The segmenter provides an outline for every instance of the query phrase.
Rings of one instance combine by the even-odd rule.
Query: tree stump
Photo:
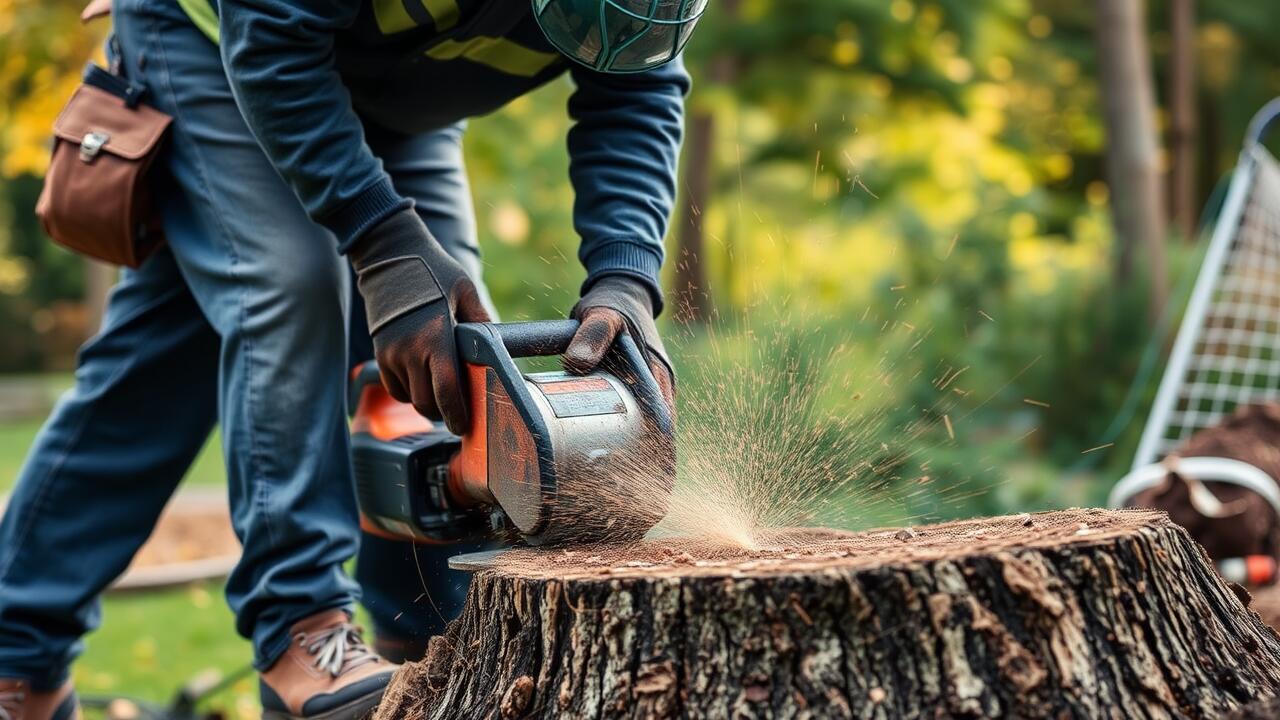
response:
[[[1248,595],[1222,581],[1190,535],[1156,511],[1078,510],[958,522],[907,530],[848,533],[812,530],[779,533],[764,550],[742,550],[674,540],[622,547],[508,551],[475,576],[464,612],[430,647],[427,659],[401,669],[378,711],[377,720],[465,718],[1213,718],[1280,693],[1280,636],[1244,606]]]

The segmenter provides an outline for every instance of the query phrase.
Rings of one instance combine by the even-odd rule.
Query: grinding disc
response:
[[[449,569],[468,572],[477,572],[492,569],[497,566],[498,560],[502,554],[506,552],[504,548],[456,555],[449,558],[448,563]]]

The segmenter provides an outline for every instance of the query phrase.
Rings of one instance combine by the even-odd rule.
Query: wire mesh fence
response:
[[[1134,464],[1135,468],[1158,460],[1197,431],[1214,425],[1241,405],[1280,398],[1280,163],[1259,144],[1247,146],[1197,283]]]

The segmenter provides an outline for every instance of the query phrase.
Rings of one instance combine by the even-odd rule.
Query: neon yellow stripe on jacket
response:
[[[456,0],[373,0],[372,4],[376,21],[380,32],[387,35],[415,28],[418,24],[406,9],[405,2],[420,3],[433,20],[436,31],[444,31],[453,27],[459,18],[459,9]]]
[[[480,36],[463,40],[445,40],[424,53],[432,59],[445,61],[461,58],[488,66],[501,72],[522,77],[532,77],[560,59],[559,53],[537,51],[504,38]],[[384,34],[390,34],[414,28],[417,24],[406,10],[402,0],[373,0],[374,15],[380,31]],[[180,6],[200,31],[216,44],[220,38],[218,19],[209,0],[177,0]],[[446,30],[456,24],[460,12],[456,0],[407,0],[411,2],[421,2],[435,22],[437,30]]]
[[[421,0],[424,6],[430,14],[435,22],[437,31],[444,31],[453,27],[457,22],[459,15],[459,9],[456,0]]]
[[[525,47],[505,38],[485,37],[481,36],[461,41],[447,40],[427,50],[425,54],[432,59],[445,61],[460,58],[488,66],[504,73],[525,77],[531,77],[537,74],[559,59],[559,54],[554,52],[542,52]]]
[[[218,18],[209,0],[177,0],[179,5],[188,16],[194,25],[215,44],[219,43],[220,35]]]
[[[376,21],[380,32],[387,35],[406,30],[416,27],[416,23],[411,18],[404,6],[402,0],[373,0],[372,4]]]
[[[391,34],[418,27],[406,10],[402,0],[373,0],[374,14],[380,31],[384,34]],[[220,35],[217,16],[209,0],[177,0],[180,6],[200,31],[212,40],[215,44],[219,43]],[[459,10],[456,0],[408,0],[412,2],[420,1],[434,20],[436,30],[442,31],[452,28],[458,20]]]

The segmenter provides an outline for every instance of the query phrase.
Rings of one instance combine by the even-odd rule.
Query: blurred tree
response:
[[[1266,102],[1280,94],[1280,44],[1275,41],[1280,35],[1280,16],[1273,3],[1232,0],[1199,0],[1196,36],[1200,98],[1199,109],[1199,136],[1201,140],[1200,169],[1200,197],[1205,198],[1223,174],[1229,171],[1236,161],[1246,125],[1253,114]]]
[[[105,22],[86,28],[79,23],[80,0],[0,0],[0,95],[6,100],[0,107],[0,175],[9,178],[24,174],[42,175],[48,161],[49,127],[53,117],[77,84],[84,64],[100,43],[106,30]]]
[[[677,217],[674,278],[675,302],[673,318],[679,323],[698,324],[706,322],[713,314],[713,304],[705,260],[704,210],[711,202],[715,172],[715,106],[708,102],[736,81],[741,60],[732,48],[723,48],[708,60],[707,80],[713,91],[702,93],[700,102],[696,101],[688,118],[679,201],[676,211]],[[737,22],[740,0],[719,0],[715,18],[717,22],[732,23]]]
[[[1186,241],[1193,242],[1198,216],[1199,200],[1196,188],[1195,160],[1197,143],[1196,20],[1196,0],[1169,0],[1170,39],[1168,83],[1169,129],[1168,133],[1171,162],[1169,181],[1169,196],[1170,215],[1174,226]]]
[[[49,156],[50,127],[57,112],[78,83],[83,65],[95,52],[105,32],[106,23],[87,28],[79,23],[80,0],[0,0],[0,95],[6,99],[0,106],[0,218],[5,219],[0,225],[0,334],[6,338],[0,357],[0,369],[11,370],[38,367],[65,367],[71,360],[70,352],[87,330],[84,314],[71,305],[85,293],[85,266],[78,258],[46,242],[31,212]]]
[[[1141,0],[1096,0],[1096,27],[1104,116],[1107,129],[1107,173],[1112,199],[1112,216],[1120,246],[1116,271],[1119,283],[1131,282],[1135,276],[1135,255],[1139,250],[1144,254],[1146,275],[1151,295],[1150,310],[1153,320],[1163,308],[1167,293],[1165,257],[1166,223],[1161,189],[1154,90]]]

